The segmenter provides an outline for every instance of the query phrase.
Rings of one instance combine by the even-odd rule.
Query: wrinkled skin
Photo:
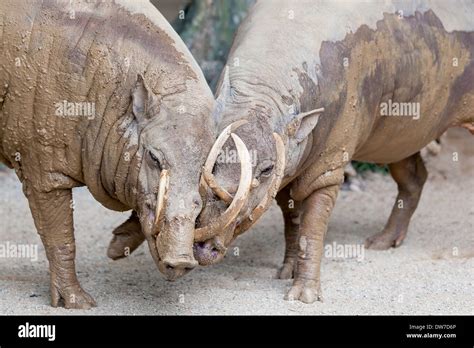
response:
[[[261,1],[254,6],[249,17],[240,27],[229,58],[229,72],[222,75],[219,96],[223,103],[219,130],[239,119],[245,118],[250,122],[235,131],[252,151],[257,151],[258,156],[253,175],[260,183],[252,188],[247,202],[236,220],[209,240],[196,240],[195,256],[201,265],[209,265],[221,261],[231,242],[244,231],[240,226],[268,192],[269,183],[258,177],[260,169],[277,157],[271,134],[276,131],[284,140],[286,153],[285,175],[276,198],[284,214],[286,249],[284,263],[277,276],[282,279],[295,278],[285,299],[310,303],[321,299],[320,265],[328,222],[344,177],[344,168],[352,159],[389,165],[391,175],[398,185],[399,193],[390,217],[383,231],[367,240],[366,245],[371,248],[382,249],[399,246],[405,238],[410,219],[417,206],[427,174],[418,151],[451,127],[460,126],[474,132],[474,90],[471,82],[474,75],[474,29],[472,21],[463,13],[472,13],[472,3],[464,2],[454,20],[451,8],[444,8],[443,2],[425,4],[429,9],[410,15],[410,6],[403,11],[405,15],[401,20],[390,3],[341,5],[326,3],[327,8],[302,1],[281,1],[276,5]],[[383,117],[380,108],[389,99],[398,102],[416,101],[420,106],[421,116],[415,120],[410,117]],[[216,181],[226,190],[232,193],[238,182],[238,164],[216,163],[214,170]],[[199,224],[206,225],[226,208],[226,204],[212,196],[198,219]],[[332,33],[323,31],[339,18],[351,19],[352,34],[329,37]],[[359,24],[374,24],[363,21],[375,11],[379,11],[375,31]],[[301,114],[323,106],[325,110],[320,116],[313,114],[301,118]],[[459,32],[447,32],[443,26],[457,25]],[[452,66],[452,57],[460,57],[461,64]],[[294,12],[294,19],[288,19],[281,14]],[[228,152],[234,148],[230,142],[223,147]],[[232,64],[237,57],[241,63],[237,66]],[[401,199],[404,203],[403,208],[398,207]],[[345,57],[350,63],[344,67]]]
[[[143,131],[143,139],[149,147],[144,146],[143,153],[145,165],[141,167],[138,179],[146,188],[157,187],[156,183],[160,180],[156,176],[162,169],[171,172],[164,216],[156,225],[156,190],[143,190],[144,194],[139,200],[138,216],[144,233],[154,256],[153,248],[157,249],[158,265],[160,270],[169,280],[173,280],[197,265],[192,253],[193,235],[195,221],[202,207],[202,202],[198,189],[201,168],[202,164],[211,144],[198,137],[203,135],[203,139],[212,139],[212,135],[189,130],[184,120],[185,116],[168,114],[169,122],[159,119]],[[181,134],[189,134],[185,139]],[[177,139],[182,139],[181,143],[177,144]]]
[[[425,117],[416,124],[384,119],[380,117],[362,122],[356,120],[365,114],[381,115],[379,111],[373,112],[384,99],[370,94],[385,89],[362,75],[376,65],[369,53],[361,54],[359,45],[366,40],[367,33],[365,29],[357,31],[355,39],[344,40],[343,47],[350,47],[356,57],[365,57],[366,68],[345,71],[334,62],[341,62],[350,52],[337,52],[338,43],[320,48],[324,71],[318,77],[321,87],[317,87],[316,77],[309,75],[308,64],[313,58],[311,53],[320,50],[311,48],[318,40],[302,43],[296,41],[293,50],[289,47],[288,52],[303,52],[286,62],[265,50],[265,44],[279,46],[265,39],[276,35],[265,32],[266,28],[279,27],[270,21],[280,21],[262,2],[255,7],[249,20],[243,24],[236,39],[229,61],[233,62],[237,58],[245,64],[230,69],[228,82],[223,72],[219,96],[221,100],[220,131],[236,120],[246,119],[250,122],[235,131],[245,142],[251,153],[258,153],[257,162],[253,167],[254,182],[248,201],[237,218],[210,240],[198,240],[194,246],[194,255],[201,265],[209,265],[222,260],[228,247],[237,236],[246,230],[240,226],[266,195],[270,184],[267,178],[276,155],[272,132],[278,132],[285,138],[286,158],[285,176],[276,199],[284,214],[286,247],[284,263],[277,275],[280,279],[296,278],[287,298],[310,302],[320,299],[319,266],[322,255],[322,242],[327,229],[327,223],[343,178],[343,167],[353,159],[389,164],[390,171],[400,190],[393,211],[383,231],[367,240],[366,245],[371,248],[382,249],[399,246],[405,238],[410,219],[417,206],[427,174],[422,161],[417,151],[449,127],[462,126],[473,132],[472,113],[468,110],[472,102],[472,92],[463,81],[468,80],[472,70],[466,58],[458,69],[453,69],[455,78],[444,84],[428,86],[433,92],[425,96],[419,94],[417,85],[423,65],[415,65],[403,72],[406,62],[390,56],[388,71],[398,68],[406,84],[400,88],[383,91],[389,95],[398,95],[399,101],[420,100]],[[426,44],[421,51],[429,56],[439,47],[446,46],[446,38],[459,43],[454,52],[444,54],[445,59],[452,56],[467,57],[472,54],[472,33],[454,36],[441,30],[435,14],[429,12],[410,19],[410,26],[418,21],[426,36],[436,31],[441,34],[437,43]],[[230,193],[234,193],[239,181],[239,163],[217,163],[213,171],[218,182]],[[228,205],[208,191],[206,206],[198,220],[198,225],[206,225],[225,210]],[[293,111],[282,113],[290,105],[304,111],[323,106],[327,109],[319,125],[317,115],[309,115],[300,121]],[[397,29],[397,17],[393,15],[382,22],[379,36],[385,41],[395,37],[383,27],[395,26],[396,30],[412,32],[412,28],[403,25]],[[344,97],[350,93],[374,100],[361,106]],[[434,68],[424,73],[427,82],[431,76],[447,81],[450,70],[436,77]],[[439,85],[451,85],[450,93],[439,99]],[[385,121],[388,125],[383,131],[373,134],[368,142],[365,137]],[[224,154],[235,150],[230,139],[223,147]],[[296,21],[297,31],[312,27]],[[388,74],[378,80],[393,81],[395,76]],[[401,210],[396,206],[400,199],[405,202],[405,209]],[[351,80],[365,82],[359,86],[347,82],[352,75]],[[417,36],[405,40],[407,44],[419,41]],[[290,91],[301,89],[302,93],[295,98]],[[299,7],[293,3],[287,9],[298,12]],[[356,125],[348,135],[346,124]],[[287,44],[286,37],[282,34],[281,39]],[[402,56],[395,51],[393,57]],[[370,91],[365,87],[368,80]],[[305,53],[302,47],[310,48]],[[388,44],[397,48],[396,43]],[[437,105],[436,99],[443,101]]]
[[[115,249],[109,248],[108,255],[117,258],[135,248],[146,238],[152,255],[160,270],[171,281],[198,264],[193,256],[193,247],[195,220],[201,210],[202,202],[198,187],[201,169],[215,136],[211,114],[214,107],[214,99],[202,73],[182,41],[156,9],[147,2],[76,2],[42,1],[0,1],[0,17],[5,21],[0,38],[3,46],[0,55],[0,160],[15,170],[22,183],[38,231],[44,244],[50,268],[52,306],[63,305],[67,308],[87,309],[97,304],[80,285],[76,273],[72,188],[86,185],[95,198],[107,208],[122,211],[133,209],[136,213],[131,220],[116,230]],[[75,111],[71,114],[58,111],[57,103],[69,102],[94,104],[95,113],[87,114]],[[133,230],[137,243],[129,244],[121,229]],[[159,191],[163,193],[161,213],[156,217]],[[141,233],[135,229],[141,225]]]

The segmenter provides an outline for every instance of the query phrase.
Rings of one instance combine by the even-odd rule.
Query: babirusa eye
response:
[[[153,162],[157,165],[160,170],[162,169],[161,163],[159,159],[153,152],[149,151],[150,158],[151,158]]]
[[[272,171],[273,171],[274,165],[272,164],[268,166],[261,171],[261,176],[265,176],[264,177],[271,175]]]

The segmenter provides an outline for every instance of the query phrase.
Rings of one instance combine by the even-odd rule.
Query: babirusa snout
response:
[[[193,249],[195,220],[188,217],[178,217],[171,220],[173,221],[167,221],[162,230],[158,235],[156,239],[156,248],[161,258],[158,265],[159,269],[165,276],[169,280],[174,280],[180,277],[197,266],[198,262],[194,259]]]

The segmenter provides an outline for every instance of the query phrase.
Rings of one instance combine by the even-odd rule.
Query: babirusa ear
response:
[[[213,113],[213,118],[217,124],[221,123],[220,122],[220,117],[222,116],[224,109],[226,100],[231,96],[231,90],[229,74],[229,67],[226,65],[220,79],[216,93],[216,105],[215,109]]]
[[[319,120],[319,117],[322,112],[324,112],[324,108],[318,108],[304,113],[298,114],[295,118],[293,125],[294,129],[293,132],[295,140],[299,143],[306,139],[316,126]]]
[[[146,85],[142,75],[138,73],[137,80],[132,92],[132,109],[133,113],[139,124],[145,121],[147,117],[147,112],[149,107],[149,103],[151,95],[150,91]]]
[[[231,92],[230,80],[229,75],[229,67],[230,66],[226,65],[222,74],[221,79],[216,92],[217,101],[225,101],[226,98],[230,96]]]

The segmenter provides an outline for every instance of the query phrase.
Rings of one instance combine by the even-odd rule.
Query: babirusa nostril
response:
[[[191,269],[195,268],[196,265],[197,267],[197,261],[193,260],[188,260],[187,258],[185,259],[176,259],[165,261],[164,260],[164,264],[166,268],[166,270],[174,270],[187,269]]]

